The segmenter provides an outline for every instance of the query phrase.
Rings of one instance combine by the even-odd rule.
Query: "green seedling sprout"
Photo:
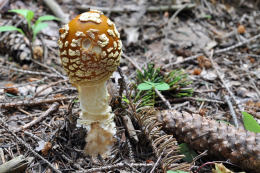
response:
[[[139,84],[137,88],[142,91],[145,90],[152,90],[153,92],[153,107],[155,103],[155,89],[160,91],[164,91],[169,89],[170,88],[168,84],[164,82],[157,83],[146,81],[143,83]]]
[[[17,31],[19,32],[29,39],[30,43],[30,45],[31,55],[33,56],[32,48],[32,44],[35,40],[37,35],[40,31],[48,26],[48,24],[43,21],[57,20],[61,20],[60,19],[55,17],[56,16],[49,15],[45,15],[38,18],[34,24],[32,24],[32,20],[34,17],[34,12],[30,10],[24,9],[15,9],[13,10],[9,10],[9,12],[11,12],[19,14],[25,18],[27,22],[28,28],[29,31],[27,32],[17,27],[9,25],[3,26],[0,27],[0,32],[13,31]]]

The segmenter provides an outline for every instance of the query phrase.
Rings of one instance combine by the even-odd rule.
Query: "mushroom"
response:
[[[88,133],[86,139],[85,153],[90,155],[103,154],[107,153],[113,144],[114,138],[116,131],[114,120],[114,115],[111,111],[108,101],[109,94],[107,93],[106,82],[117,68],[120,62],[120,58],[122,53],[122,43],[120,39],[120,35],[112,21],[101,12],[96,10],[91,10],[77,16],[59,30],[60,34],[60,38],[58,42],[60,53],[61,62],[67,74],[72,85],[76,87],[78,91],[81,111],[79,119],[77,121],[77,125],[81,126],[87,129]]]

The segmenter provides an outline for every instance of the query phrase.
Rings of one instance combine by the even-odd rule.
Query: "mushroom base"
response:
[[[76,125],[86,128],[88,132],[86,139],[87,143],[85,149],[86,154],[93,155],[99,154],[103,154],[109,151],[112,146],[114,142],[113,136],[116,134],[116,130],[114,120],[114,115],[111,111],[111,108],[108,103],[109,94],[108,94],[106,86],[106,81],[103,81],[95,85],[87,86],[78,85],[77,88],[79,93],[80,107],[82,111]]]

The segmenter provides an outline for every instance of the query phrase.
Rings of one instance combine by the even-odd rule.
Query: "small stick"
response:
[[[39,62],[39,61],[32,59],[31,61],[37,64],[38,65],[39,65],[54,72],[59,76],[65,80],[69,78],[63,75],[54,68],[52,67],[50,67],[44,64]]]
[[[0,87],[0,89],[4,89],[15,88],[23,87],[29,85],[35,84],[43,82],[49,78],[45,77],[41,79],[36,81],[26,83],[20,84],[16,84],[10,87]]]
[[[131,167],[152,167],[153,165],[154,164],[138,163],[128,163],[128,165],[125,164],[127,163],[119,163],[112,165],[108,165],[96,168],[92,168],[84,171],[78,171],[78,173],[88,173],[97,172],[109,170],[110,172],[113,169],[117,169],[124,168],[129,165]]]
[[[123,52],[122,57],[127,59],[135,68],[142,72],[142,70],[136,62],[131,58],[125,54]]]
[[[66,82],[69,80],[67,79],[63,80],[55,82],[54,82],[46,86],[39,91],[35,93],[33,97],[31,98],[33,98],[37,97],[40,93],[52,86],[54,86],[60,83]]]
[[[161,160],[162,156],[164,153],[163,151],[158,158],[151,171],[149,172],[152,173],[153,173],[156,168],[159,164]]]
[[[134,5],[128,5],[113,7],[112,8],[106,7],[102,7],[86,5],[80,5],[82,6],[77,6],[77,10],[78,9],[81,11],[86,11],[90,9],[95,9],[100,10],[104,12],[124,13],[127,12],[136,12],[142,10],[142,7],[141,7]],[[190,9],[195,7],[197,5],[190,3],[186,3],[188,4],[180,5],[170,5],[152,6],[148,6],[146,10],[148,12],[168,11],[175,11],[183,8],[184,5],[185,7],[185,9]]]
[[[37,157],[43,161],[52,168],[53,171],[57,173],[62,173],[62,172],[56,169],[49,161],[44,158],[31,148],[32,147],[28,144],[14,133],[14,132],[9,130],[8,126],[0,117],[0,121],[2,124],[1,126],[8,132],[13,136],[30,151],[33,155]]]
[[[64,23],[68,23],[69,21],[69,15],[64,13],[62,9],[58,3],[54,0],[43,0],[43,1],[50,9],[54,14],[56,16],[61,19],[62,22]]]
[[[242,112],[242,109],[240,105],[237,100],[236,100],[234,95],[230,89],[227,85],[226,81],[224,79],[217,68],[217,64],[214,62],[213,57],[213,53],[214,51],[212,50],[209,58],[212,64],[212,66],[216,72],[218,77],[219,78],[226,89],[236,104],[241,112]],[[237,126],[238,128],[237,117],[234,110],[233,109],[233,113],[231,109],[231,114],[234,120],[235,126],[236,124],[236,128]],[[229,105],[229,108],[234,108],[233,107],[230,102],[231,107]]]
[[[43,72],[30,71],[28,70],[23,70],[11,67],[6,67],[2,66],[0,67],[7,70],[11,70],[27,74],[38,75],[46,76],[51,77],[61,78],[59,77],[61,76],[57,75]]]
[[[238,122],[237,117],[231,102],[229,98],[229,96],[225,95],[224,97],[227,103],[230,110],[230,113],[232,117],[236,128],[238,128]]]
[[[50,107],[49,109],[36,119],[35,119],[29,123],[26,124],[16,130],[15,131],[15,132],[19,132],[20,131],[28,128],[38,123],[43,120],[43,119],[57,110],[59,106],[59,103],[58,102],[54,102]]]
[[[250,42],[254,40],[256,40],[260,38],[260,34],[256,35],[252,37],[251,38],[238,43],[232,46],[225,48],[216,50],[214,53],[217,54],[226,52],[232,50],[241,46]],[[172,63],[170,63],[164,66],[166,68],[170,67],[170,66],[179,64],[189,61],[196,59],[198,57],[203,55],[203,53],[199,53],[199,54],[188,57],[181,61],[176,62]]]
[[[155,90],[156,94],[157,94],[168,108],[168,109],[172,109],[171,105],[168,100],[166,100],[164,96],[156,89]]]
[[[129,167],[132,171],[130,172],[141,173],[139,171],[126,162],[124,162],[125,165]]]
[[[0,108],[6,108],[4,109],[11,108],[22,106],[33,106],[45,103],[51,103],[59,101],[69,100],[74,99],[77,97],[75,96],[67,96],[69,97],[54,98],[46,99],[42,99],[30,101],[26,100],[24,101],[20,101],[5,103],[0,103]]]
[[[121,116],[124,124],[129,136],[130,136],[130,138],[134,139],[134,140],[137,144],[139,141],[138,137],[137,136],[136,131],[130,118],[128,115],[124,115],[126,116]]]
[[[67,162],[71,164],[76,168],[82,171],[84,171],[84,170],[79,164],[74,162],[74,161],[70,159],[66,156],[64,154],[60,155],[63,156],[61,157],[67,161]]]

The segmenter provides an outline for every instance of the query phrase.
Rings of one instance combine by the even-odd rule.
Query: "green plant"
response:
[[[11,31],[17,31],[19,32],[29,39],[30,43],[31,56],[32,55],[33,57],[33,53],[32,44],[35,40],[37,35],[40,31],[48,26],[48,24],[43,21],[54,20],[61,20],[51,15],[45,15],[40,17],[36,20],[34,24],[32,24],[32,21],[34,17],[34,12],[30,10],[24,9],[15,9],[13,10],[9,10],[9,12],[13,12],[21,15],[26,19],[27,23],[27,30],[23,29],[13,26],[9,25],[3,26],[0,27],[0,32]]]
[[[159,90],[160,91],[168,90],[170,88],[168,84],[164,82],[157,83],[146,81],[144,81],[144,83],[139,84],[137,88],[142,91],[152,90],[152,104],[154,107],[155,101],[155,89]]]
[[[168,90],[170,88],[168,84],[164,82],[158,83],[150,82],[148,81],[144,81],[144,83],[139,84],[137,88],[140,90],[145,90],[156,89],[161,91],[166,90]]]
[[[178,97],[191,96],[193,92],[194,91],[190,88],[184,88],[187,87],[192,82],[188,80],[188,75],[181,70],[174,70],[168,73],[169,74],[164,74],[162,73],[160,68],[156,68],[155,69],[154,64],[147,64],[147,67],[143,69],[143,72],[139,71],[137,71],[136,81],[136,85],[135,85],[137,90],[136,93],[134,100],[135,103],[138,103],[138,107],[149,106],[154,106],[155,104],[156,97],[155,93],[155,89],[162,91],[163,91],[163,94],[171,95],[173,97]]]
[[[244,125],[246,129],[246,130],[257,133],[260,133],[260,126],[256,120],[254,119],[252,115],[246,112],[242,112]]]
[[[189,80],[188,79],[188,74],[187,74],[182,70],[173,70],[164,77],[164,81],[169,84],[171,93],[171,96],[176,97],[185,97],[192,96],[193,90],[194,89],[188,88],[185,87],[189,85],[193,82]]]
[[[196,152],[192,149],[185,143],[181,143],[180,145],[179,143],[180,151],[181,153],[185,155],[185,158],[182,159],[185,161],[191,163],[193,161],[193,157],[194,159],[197,155]]]
[[[34,12],[30,10],[22,9],[15,9],[13,10],[9,10],[9,12],[13,12],[21,15],[26,19],[28,27],[29,30],[33,32],[32,33],[32,35],[28,35],[28,34],[32,32],[27,32],[26,32],[21,29],[14,26],[8,26],[10,25],[5,26],[1,26],[0,28],[0,32],[9,31],[17,31],[21,33],[25,36],[29,38],[30,41],[34,41],[36,37],[36,36],[40,31],[48,26],[48,24],[43,22],[43,21],[54,20],[61,20],[51,15],[46,15],[39,17],[33,25],[32,24],[32,20],[34,17]]]

